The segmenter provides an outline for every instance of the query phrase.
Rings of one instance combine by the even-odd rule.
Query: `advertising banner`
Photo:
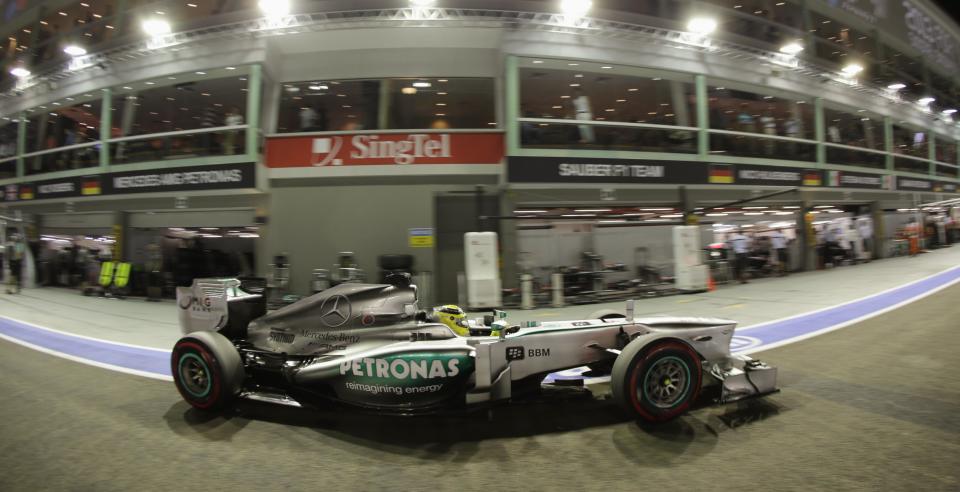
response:
[[[503,133],[386,133],[382,134],[359,134],[311,136],[271,136],[266,139],[266,163],[271,168],[377,165],[467,164],[500,164],[504,154]]]
[[[6,185],[0,189],[0,202],[20,202],[46,199],[67,198],[175,191],[190,191],[255,188],[255,166],[252,162],[232,165],[200,166],[109,173],[100,175],[74,177]]]

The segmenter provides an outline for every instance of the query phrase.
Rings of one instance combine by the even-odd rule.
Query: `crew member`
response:
[[[788,272],[788,268],[787,267],[789,260],[787,248],[787,239],[782,230],[783,229],[775,229],[770,235],[772,249],[774,250],[776,259],[778,263],[779,276],[786,276]]]
[[[728,240],[735,255],[735,274],[742,284],[747,283],[747,272],[748,254],[750,246],[750,239],[742,233],[742,230],[738,230],[730,236]]]
[[[21,289],[21,280],[24,252],[24,246],[16,235],[12,235],[5,248],[5,253],[9,258],[9,265],[11,277],[8,286],[6,290],[7,294],[19,294]]]

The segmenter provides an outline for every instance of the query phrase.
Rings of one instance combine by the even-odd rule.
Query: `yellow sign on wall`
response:
[[[408,235],[408,245],[412,248],[430,248],[434,246],[434,234],[432,228],[410,228]]]

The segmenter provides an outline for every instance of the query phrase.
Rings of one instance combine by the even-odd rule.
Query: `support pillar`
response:
[[[503,288],[515,288],[519,285],[517,260],[518,262],[517,225],[517,220],[500,220],[498,233],[500,244],[501,282]],[[499,198],[499,207],[502,215],[511,215],[516,205],[514,194],[512,190],[506,189],[501,191]]]
[[[706,77],[703,75],[695,75],[695,82],[696,104],[696,112],[698,132],[698,138],[697,142],[698,154],[701,158],[706,158],[709,154],[709,136],[708,132],[709,126],[708,99]]]
[[[260,116],[260,106],[262,86],[262,65],[255,64],[250,67],[250,72],[248,76],[247,105],[246,111],[247,115],[246,119],[247,125],[245,147],[247,156],[256,163],[259,159],[259,128],[261,127]]]
[[[20,112],[18,116],[18,124],[16,148],[17,159],[16,160],[16,177],[23,177],[25,174],[25,162],[23,156],[26,152],[26,133],[28,130],[26,112]]]
[[[111,138],[112,122],[112,91],[110,88],[102,89],[101,112],[100,133],[99,137],[101,142],[99,160],[99,165],[102,171],[106,171],[109,167],[110,161],[110,146],[107,141]]]
[[[814,99],[815,117],[815,138],[817,142],[816,147],[816,159],[818,168],[822,168],[826,161],[825,132],[825,118],[822,98],[818,97]]]

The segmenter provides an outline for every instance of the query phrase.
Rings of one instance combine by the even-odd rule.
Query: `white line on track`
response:
[[[55,329],[18,319],[7,316],[0,316],[2,318],[43,330],[67,336],[89,340],[95,342],[145,350],[155,351],[169,354],[170,350],[132,344],[103,339],[96,338],[65,331]]]

